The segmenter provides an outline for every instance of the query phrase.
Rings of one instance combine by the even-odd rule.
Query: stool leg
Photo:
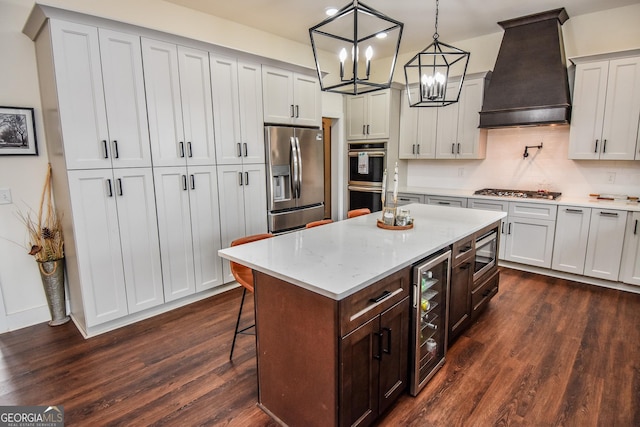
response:
[[[234,335],[229,359],[232,360],[232,357],[238,332],[239,325],[241,317],[244,302],[246,294],[247,289],[245,288],[244,287],[243,291],[240,307],[234,332]]]

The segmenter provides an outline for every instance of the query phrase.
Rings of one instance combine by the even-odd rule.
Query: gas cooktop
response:
[[[523,190],[500,189],[486,188],[474,192],[474,195],[494,196],[503,197],[529,198],[536,199],[541,199],[556,200],[560,197],[562,193],[558,192],[550,192],[546,190],[531,191]]]

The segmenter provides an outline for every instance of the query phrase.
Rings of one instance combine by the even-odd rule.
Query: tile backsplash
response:
[[[586,197],[590,193],[600,193],[619,194],[640,196],[640,161],[619,161],[575,160],[568,159],[569,125],[551,126],[493,129],[488,131],[487,153],[485,160],[413,160],[407,162],[407,186],[476,190],[485,187],[533,190],[543,189],[562,192],[565,196],[578,197]],[[523,158],[525,146],[539,145],[543,143],[543,149],[529,148],[529,157]]]

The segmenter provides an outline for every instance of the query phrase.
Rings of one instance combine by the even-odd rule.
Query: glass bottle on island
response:
[[[398,183],[398,165],[396,161],[394,172],[393,182],[392,205],[387,207],[386,203],[387,177],[387,170],[385,169],[383,174],[381,198],[382,206],[382,219],[378,221],[378,226],[385,228],[411,228],[413,223],[409,210],[405,209],[400,209],[398,212],[397,205]]]

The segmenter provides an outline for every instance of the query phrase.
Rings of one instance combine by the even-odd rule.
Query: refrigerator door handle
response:
[[[298,197],[299,199],[301,195],[302,181],[302,168],[303,164],[301,155],[301,151],[300,147],[299,138],[296,136],[295,138],[297,151],[298,159],[298,177],[297,182],[298,189],[297,191]]]
[[[291,167],[293,175],[292,183],[293,197],[298,199],[298,192],[299,188],[298,183],[299,175],[298,177],[299,169],[298,163],[299,159],[297,151],[297,148],[294,137],[290,137],[291,151]]]

